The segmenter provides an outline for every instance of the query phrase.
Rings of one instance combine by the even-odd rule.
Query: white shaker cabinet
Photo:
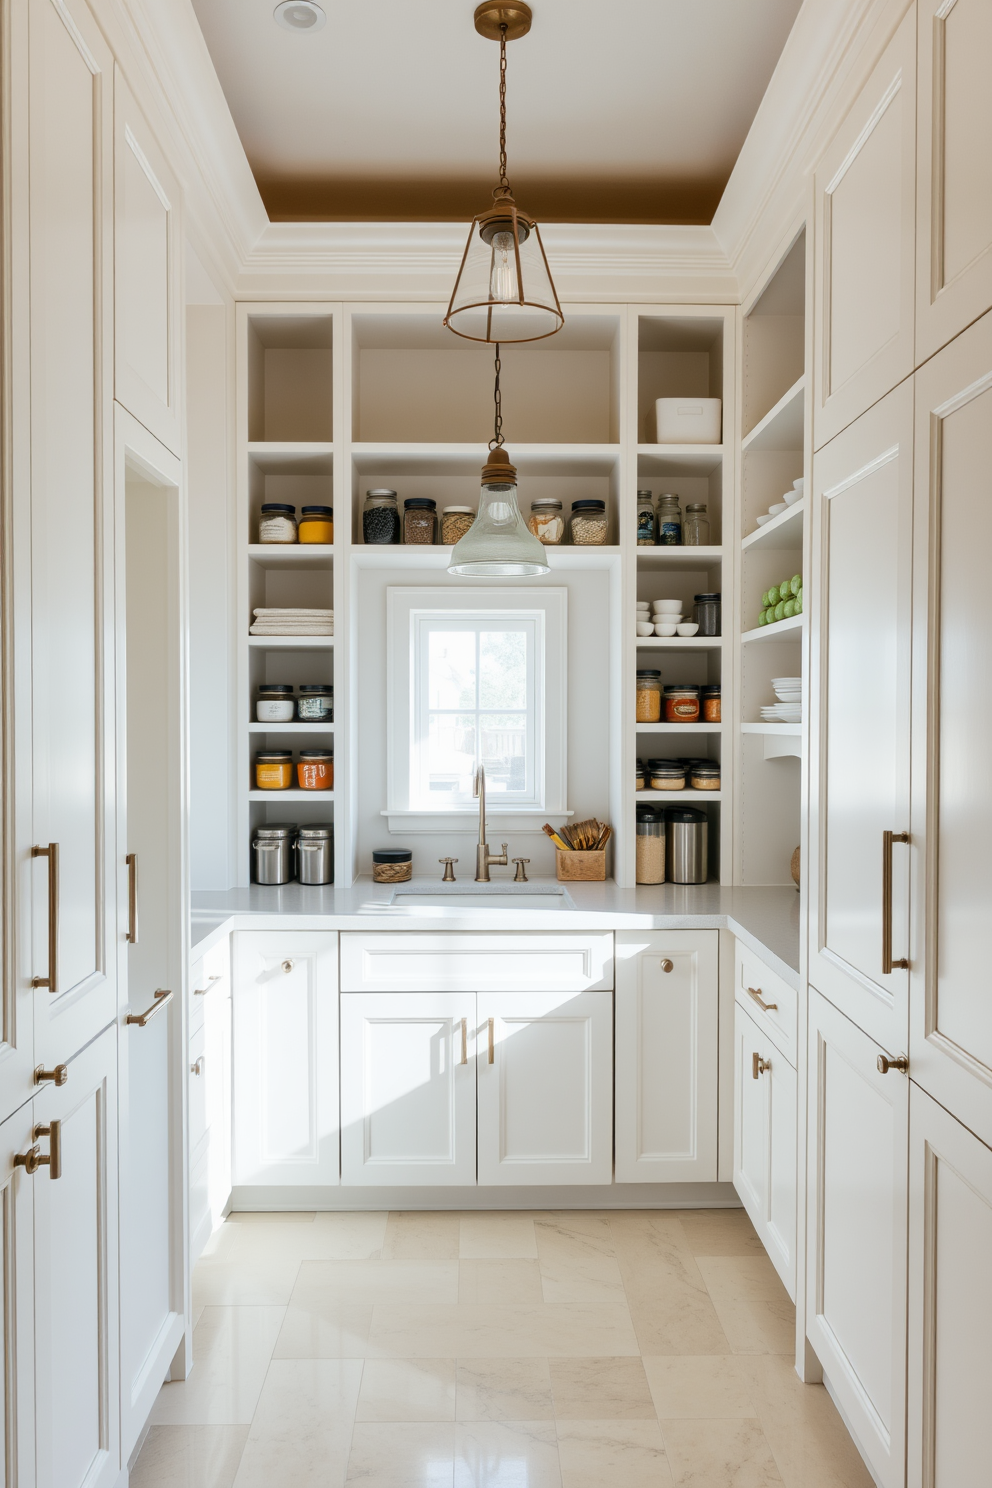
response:
[[[612,1176],[613,997],[608,991],[576,993],[484,992],[477,997],[478,1139],[478,1179],[479,1185],[610,1184]]]
[[[987,846],[992,827],[992,785],[985,767],[992,720],[992,605],[986,560],[992,547],[992,507],[987,496],[992,464],[992,314],[987,314],[934,357],[916,376],[916,481],[914,699],[914,806],[911,833],[921,864],[914,895],[914,948],[910,978],[910,1065],[912,1077],[986,1142],[992,1145],[992,1001],[989,996],[987,923],[992,894],[992,873]]]
[[[916,364],[920,365],[992,305],[992,92],[988,84],[988,60],[992,53],[992,7],[984,0],[918,0],[917,266]]]
[[[784,1052],[763,1032],[739,1002],[735,1008],[734,1153],[734,1186],[791,1299],[796,1299],[797,1182],[797,1074]]]
[[[908,380],[815,455],[813,465],[813,555],[810,725],[809,980],[890,1054],[904,1054],[907,1048],[910,879],[915,850],[911,842],[895,840],[910,829],[910,706],[912,635],[913,392]]]
[[[910,1091],[910,1175],[908,1488],[986,1488],[992,1457],[992,1419],[988,1409],[992,1359],[992,1151],[914,1084]]]
[[[909,374],[914,366],[916,135],[916,15],[911,7],[876,67],[815,168],[815,312],[814,447],[818,449]]]
[[[415,1186],[474,1185],[476,1178],[476,1082],[475,1049],[476,999],[472,992],[412,992],[408,993],[343,993],[341,998],[342,1130],[342,1180],[343,1184]]]
[[[22,1161],[35,1145],[48,1146],[46,1141],[35,1138],[35,1102],[30,1100],[0,1125],[0,1199],[3,1205],[4,1224],[0,1228],[0,1251],[5,1282],[4,1327],[0,1332],[0,1353],[4,1404],[2,1440],[6,1451],[4,1488],[20,1488],[35,1483],[34,1304],[34,1184],[49,1179],[46,1166],[31,1174]]]
[[[806,1275],[808,1337],[840,1408],[855,1435],[880,1488],[901,1488],[904,1482],[906,1407],[907,1163],[909,1080],[895,1067],[882,1074],[877,1061],[884,1050],[812,989],[809,996]]]
[[[337,961],[338,937],[334,932],[244,932],[234,935],[233,1003],[234,1085],[234,1185],[273,1186],[335,1185],[339,1182]]]
[[[718,931],[618,932],[616,936],[616,1178],[618,1182],[689,1182],[717,1180],[718,1084]]]

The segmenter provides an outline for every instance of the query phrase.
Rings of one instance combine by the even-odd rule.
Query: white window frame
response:
[[[418,729],[423,732],[422,705],[417,697],[418,659],[426,651],[424,638],[432,620],[447,623],[462,619],[474,627],[482,620],[491,620],[495,627],[508,621],[526,621],[533,638],[532,701],[535,734],[533,792],[526,803],[503,804],[497,792],[487,797],[487,817],[516,830],[539,830],[544,819],[566,817],[567,764],[566,753],[567,689],[567,589],[561,588],[519,589],[387,588],[387,805],[382,814],[389,818],[390,831],[476,830],[478,806],[459,797],[444,805],[437,801],[426,804],[413,793],[420,756]]]

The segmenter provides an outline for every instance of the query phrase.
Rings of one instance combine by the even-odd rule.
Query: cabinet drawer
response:
[[[746,1009],[757,1026],[784,1053],[791,1064],[796,1065],[798,993],[738,941],[736,956],[736,1001]]]
[[[206,1093],[207,1085],[205,1028],[201,1028],[191,1034],[189,1041],[189,1071],[188,1104],[189,1146],[191,1166],[198,1162],[206,1152],[208,1123]]]
[[[229,943],[225,940],[202,956],[191,961],[189,977],[189,1027],[191,1033],[202,1026],[207,996],[219,998],[230,995],[230,960]]]
[[[613,937],[611,933],[577,935],[561,934],[347,933],[341,935],[341,991],[515,991],[576,992],[613,989]]]

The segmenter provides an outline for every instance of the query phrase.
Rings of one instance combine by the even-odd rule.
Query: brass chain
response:
[[[506,131],[506,39],[507,27],[506,23],[501,23],[500,30],[500,83],[499,87],[500,107],[500,186],[507,191],[510,190],[507,174]]]
[[[501,369],[500,346],[498,341],[495,345],[495,372],[494,395],[494,437],[489,443],[489,448],[502,447],[504,440],[502,429],[500,374]]]

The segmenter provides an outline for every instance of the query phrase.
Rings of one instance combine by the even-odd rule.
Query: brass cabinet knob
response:
[[[671,973],[674,968],[674,964],[672,960],[668,958],[663,958],[661,961],[661,968],[664,973]]]
[[[204,1062],[204,1058],[201,1054],[190,1067],[190,1073],[198,1077],[202,1072]]]
[[[46,1070],[43,1066],[39,1066],[35,1069],[34,1076],[35,1083],[40,1084],[47,1081],[52,1081],[57,1088],[66,1085],[69,1073],[67,1064],[61,1063],[50,1070]]]
[[[292,972],[295,964],[292,959],[286,959],[281,964],[281,968],[284,973],[288,974]]]
[[[877,1059],[877,1068],[879,1073],[884,1075],[893,1070],[904,1073],[908,1072],[908,1057],[900,1056],[891,1059],[881,1053]]]
[[[756,1080],[764,1073],[770,1069],[770,1060],[765,1060],[759,1053],[754,1052],[752,1056],[752,1078]]]

